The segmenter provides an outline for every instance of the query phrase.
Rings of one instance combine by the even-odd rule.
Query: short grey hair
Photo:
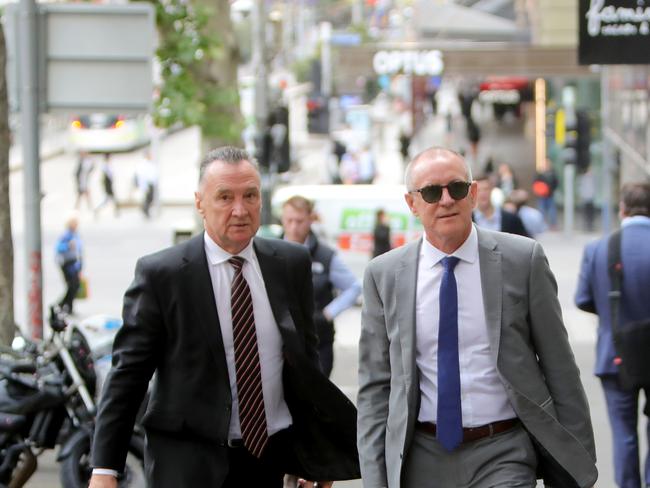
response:
[[[465,167],[467,177],[467,181],[472,182],[472,171],[470,166],[466,159],[459,153],[453,150],[439,146],[433,146],[419,153],[410,161],[405,169],[404,176],[404,182],[408,192],[416,190],[413,186],[412,175],[413,170],[417,163],[426,158],[435,156],[441,153],[455,156],[461,160]]]
[[[256,160],[246,150],[232,146],[223,146],[211,150],[207,153],[201,162],[199,170],[199,186],[203,180],[208,167],[215,161],[219,161],[228,164],[237,165],[242,161],[246,161],[251,164],[258,174],[260,173],[259,166]]]

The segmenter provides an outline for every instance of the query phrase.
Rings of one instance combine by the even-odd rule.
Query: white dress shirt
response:
[[[260,362],[264,400],[268,434],[271,435],[292,425],[292,418],[284,398],[282,375],[283,366],[282,341],[279,329],[273,315],[258,261],[251,241],[248,246],[237,255],[245,259],[243,274],[251,291]],[[204,233],[205,248],[225,351],[232,396],[232,410],[229,429],[229,439],[241,439],[241,433],[237,392],[231,309],[231,285],[235,272],[233,266],[227,261],[233,256],[218,246],[208,235]]]
[[[504,387],[499,378],[491,356],[482,292],[478,246],[477,230],[473,225],[469,237],[452,255],[460,259],[455,269],[458,294],[458,335],[463,427],[474,427],[497,421],[516,417],[507,397]],[[437,413],[437,355],[439,320],[439,293],[443,270],[440,260],[447,256],[428,242],[424,236],[418,263],[416,311],[416,362],[420,375],[421,404],[418,416],[419,421],[436,423]]]

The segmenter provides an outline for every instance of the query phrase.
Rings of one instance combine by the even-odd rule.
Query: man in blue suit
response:
[[[630,390],[622,388],[619,382],[615,348],[613,343],[609,300],[610,282],[608,272],[608,235],[587,245],[584,252],[575,300],[579,309],[599,315],[599,322],[595,374],[600,377],[604,391],[611,425],[614,445],[614,463],[616,483],[621,488],[631,488],[650,487],[650,453],[645,458],[645,484],[641,483],[639,460],[639,445],[637,433],[639,389]],[[650,317],[650,255],[647,246],[650,241],[650,183],[628,183],[623,186],[620,207],[622,232],[621,255],[623,270],[622,294],[619,317],[622,324]],[[646,402],[644,412],[650,418],[650,389],[645,389]],[[650,421],[646,425],[646,434],[650,440]]]

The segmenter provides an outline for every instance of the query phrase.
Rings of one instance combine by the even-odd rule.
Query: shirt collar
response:
[[[468,237],[460,247],[450,255],[458,257],[461,260],[470,263],[474,263],[478,258],[478,237],[475,225],[472,225],[470,233]],[[427,262],[428,267],[432,267],[437,264],[448,255],[438,249],[429,242],[423,234],[423,242],[421,255]]]
[[[641,224],[650,225],[650,217],[645,216],[641,215],[635,215],[637,216],[626,217],[622,220],[621,224],[621,228],[632,224]]]
[[[217,265],[225,262],[234,255],[226,251],[213,241],[208,234],[204,231],[204,241],[207,258],[211,265]],[[237,255],[249,262],[255,262],[255,255],[253,247],[253,239],[251,239],[248,245],[239,253]]]

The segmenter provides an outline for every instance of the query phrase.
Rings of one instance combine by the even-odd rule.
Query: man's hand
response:
[[[111,475],[96,474],[91,477],[88,488],[117,488],[118,485],[116,477]]]
[[[334,484],[334,482],[330,481],[319,481],[317,482],[307,481],[303,479],[299,479],[298,482],[298,486],[304,488],[331,488]]]

